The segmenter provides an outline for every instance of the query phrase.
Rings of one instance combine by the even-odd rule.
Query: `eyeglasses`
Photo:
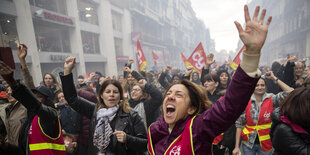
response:
[[[132,91],[136,91],[137,92],[141,91],[141,89],[132,89]]]

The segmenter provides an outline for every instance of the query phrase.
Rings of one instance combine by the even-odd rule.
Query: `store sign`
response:
[[[64,62],[68,56],[66,55],[50,55],[50,60],[54,62]]]
[[[37,17],[41,17],[42,19],[55,22],[60,24],[64,24],[72,26],[74,26],[74,22],[73,18],[66,16],[65,16],[51,12],[46,10],[41,9],[34,12],[34,13]]]
[[[67,17],[62,16],[55,14],[50,13],[48,12],[44,12],[44,18],[55,21],[64,23],[73,25],[74,24],[72,19]]]
[[[128,56],[116,56],[116,61],[119,62],[128,62],[129,58]]]

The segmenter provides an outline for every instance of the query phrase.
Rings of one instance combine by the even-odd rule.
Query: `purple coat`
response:
[[[83,116],[82,119],[82,123],[81,121],[82,127],[82,128],[81,132],[78,137],[78,142],[82,143],[82,144],[86,145],[88,144],[89,136],[89,129],[90,119],[86,118],[88,117]],[[77,94],[81,97],[82,97],[92,102],[97,103],[97,99],[96,94],[89,92],[85,90],[77,90]]]
[[[245,109],[252,94],[256,86],[256,84],[259,78],[255,78],[249,77],[239,66],[230,84],[227,89],[225,96],[221,99],[217,101],[212,107],[204,112],[200,115],[196,117],[193,123],[192,128],[193,139],[194,149],[196,155],[203,154],[211,154],[211,145],[214,138],[221,133],[227,130],[236,120],[242,113]],[[158,121],[153,124],[150,128],[154,150],[155,154],[162,155],[173,141],[182,133],[187,122],[191,117],[181,120],[176,123],[171,133],[169,135],[168,128],[168,124],[166,124],[162,116],[161,116]]]

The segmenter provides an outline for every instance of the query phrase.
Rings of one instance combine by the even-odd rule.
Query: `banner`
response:
[[[247,49],[246,48],[244,45],[240,50],[237,55],[233,60],[230,65],[232,69],[233,68],[235,70],[236,70],[238,66],[241,62],[241,57],[240,57],[242,52]]]
[[[154,65],[157,69],[158,65],[157,67],[159,58],[154,51],[152,51],[152,55],[154,60]]]
[[[184,63],[186,67],[191,66],[193,66],[186,58],[182,52],[181,55],[181,56]],[[194,66],[194,68],[193,72],[197,71],[199,73],[199,77],[201,77],[201,72],[199,72]],[[192,77],[191,76],[191,78],[192,78]]]
[[[139,40],[137,40],[137,55],[138,63],[139,71],[145,71],[145,67],[147,64],[147,62],[143,53]]]
[[[206,59],[206,55],[203,48],[201,43],[199,43],[199,44],[188,59],[187,60],[200,74],[202,70],[202,69],[205,65]]]

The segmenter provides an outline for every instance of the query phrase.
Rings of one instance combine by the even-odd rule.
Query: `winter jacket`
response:
[[[201,74],[201,82],[203,86],[206,81],[204,81],[204,77],[210,72],[210,69],[205,69],[203,66]]]
[[[78,134],[78,138],[77,141],[82,144],[87,145],[89,140],[89,129],[90,119],[86,118],[88,117],[82,116],[81,121],[80,119],[81,130],[79,136]],[[97,98],[95,94],[84,90],[77,90],[77,94],[82,97],[92,102],[97,103]]]
[[[298,125],[291,122],[287,119],[286,120],[287,123],[283,122],[283,116],[279,108],[278,108],[273,111],[271,118],[273,122],[273,126],[271,131],[272,139],[272,143],[275,150],[273,155],[293,155],[291,154],[298,155],[310,155],[310,133],[305,130],[304,130]],[[282,115],[282,119],[281,120],[281,115]]]
[[[6,113],[6,125],[8,134],[8,142],[17,146],[18,146],[18,139],[21,127],[22,127],[21,120],[27,118],[27,110],[20,102],[16,102],[14,105],[10,105],[5,109]]]
[[[169,76],[169,79],[171,79],[171,78],[167,73],[163,72],[160,74],[159,80],[158,78],[158,82],[162,85],[161,86],[166,89],[168,86],[169,88],[170,83],[169,82],[171,81],[169,80],[166,81],[165,78],[167,78],[167,80]]]
[[[278,84],[274,81],[270,79],[267,78],[265,79],[267,88],[267,93],[271,93],[276,94],[280,92],[281,91],[282,91]],[[278,70],[274,71],[273,72],[276,77],[282,81],[285,81],[283,80],[284,70],[284,66],[280,66],[282,67],[278,68]]]
[[[193,145],[195,154],[200,155],[211,154],[211,144],[215,137],[226,130],[231,126],[244,110],[246,107],[251,95],[255,88],[258,78],[254,78],[250,77],[239,67],[236,72],[226,92],[225,96],[217,101],[212,107],[196,117],[193,122],[192,127]],[[187,118],[177,121],[170,134],[168,130],[168,126],[162,117],[149,128],[151,135],[154,149],[156,154],[163,154],[171,143],[182,133],[187,122],[192,116],[187,117]]]
[[[59,107],[60,113],[60,118],[62,129],[65,130],[66,133],[74,134],[78,134],[80,130],[80,122],[81,116],[68,105],[66,103],[65,105],[60,108]]]
[[[294,70],[295,64],[294,62],[287,62],[287,63],[284,70],[283,82],[287,84],[289,86],[293,88],[297,88],[301,86],[297,84],[296,85],[296,80],[293,78],[295,78],[294,74]]]
[[[52,101],[48,99],[46,101],[43,105],[36,97],[27,87],[22,84],[19,83],[16,87],[12,87],[13,93],[12,91],[12,96],[17,100],[21,102],[26,109],[27,107],[27,119],[24,119],[21,121],[23,125],[22,124],[21,132],[19,136],[19,145],[23,150],[25,152],[27,151],[29,155],[28,137],[28,133],[33,119],[37,114],[39,116],[42,129],[44,133],[51,137],[57,137],[59,133],[57,125],[58,121],[58,115],[56,110],[49,107],[46,105],[52,105]]]
[[[163,100],[163,96],[161,92],[153,85],[149,83],[146,83],[143,91],[150,95],[151,96],[147,99],[139,101],[136,101],[132,99],[129,100],[129,105],[130,103],[131,108],[133,108],[139,104],[139,103],[143,103],[145,113],[146,117],[146,123],[148,128],[153,122],[154,122],[157,120],[160,114],[160,109],[159,109],[162,104]],[[138,74],[137,76],[137,72],[133,71],[132,74],[134,78],[138,80],[137,81],[141,78]],[[141,115],[140,117],[142,117]]]
[[[209,92],[207,92],[208,99],[213,103],[214,103],[223,95],[220,95],[217,89],[212,93],[214,94],[212,94]]]
[[[20,131],[22,127],[22,121],[27,119],[27,110],[21,103],[17,101],[17,102],[13,104],[9,104],[5,109],[5,115],[3,120],[5,123],[5,124],[7,131],[7,142],[11,144],[13,144],[17,146],[19,145],[18,139],[20,134]],[[33,89],[35,88],[33,81],[33,79],[26,65],[25,67],[21,67],[21,72],[23,77],[23,81],[28,88]]]
[[[133,111],[129,113],[125,113],[122,109],[119,109],[114,119],[110,123],[111,126],[114,132],[115,128],[120,131],[124,131],[126,134],[126,143],[117,142],[115,134],[110,137],[111,141],[106,151],[115,153],[117,155],[136,155],[141,154],[146,151],[147,145],[146,130],[141,119],[137,113]],[[96,104],[78,96],[74,86],[72,74],[64,76],[63,73],[60,73],[61,83],[62,81],[63,90],[65,98],[70,106],[76,111],[81,114],[91,119],[90,126],[89,141],[89,145],[88,154],[93,155],[97,155],[99,151],[93,144],[93,136],[95,128],[97,122],[96,117]]]

